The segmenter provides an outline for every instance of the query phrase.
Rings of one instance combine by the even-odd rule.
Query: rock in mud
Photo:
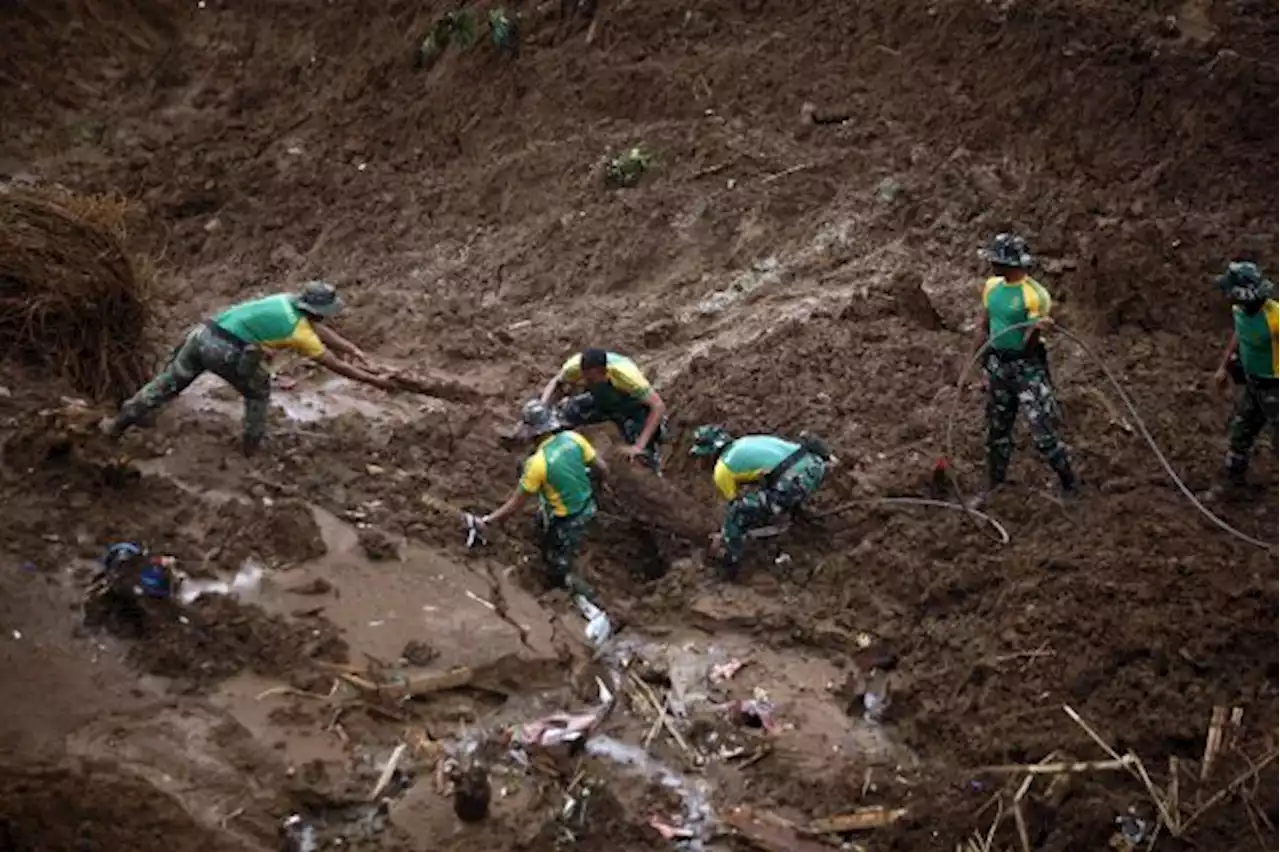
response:
[[[323,578],[318,577],[307,582],[290,587],[288,591],[294,594],[305,595],[324,595],[334,591],[334,587],[331,582]]]
[[[358,536],[359,544],[368,558],[374,561],[387,561],[401,558],[398,540],[377,527],[366,527],[359,531]]]
[[[407,665],[423,667],[428,665],[440,656],[440,651],[425,642],[417,640],[411,640],[405,646],[401,653],[401,658]]]

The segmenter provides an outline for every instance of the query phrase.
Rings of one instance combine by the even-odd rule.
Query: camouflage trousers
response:
[[[639,404],[625,410],[607,410],[600,407],[591,393],[581,393],[568,398],[559,407],[559,414],[566,424],[573,427],[606,422],[613,422],[622,436],[629,444],[634,444],[641,434],[649,414],[649,408]],[[665,417],[646,447],[640,461],[650,469],[656,472],[660,470],[660,444],[666,437],[666,423]]]
[[[1263,430],[1268,427],[1273,445],[1277,445],[1277,415],[1280,404],[1277,389],[1277,380],[1258,377],[1248,376],[1241,388],[1229,426],[1229,448],[1226,459],[1227,470],[1231,475],[1242,476],[1247,469],[1256,440]]]
[[[577,514],[565,517],[555,516],[547,505],[540,507],[537,517],[538,531],[547,584],[553,588],[565,587],[573,594],[580,594],[590,599],[595,599],[594,590],[573,571],[574,563],[584,535],[597,510],[593,500]]]
[[[1004,483],[1013,452],[1013,432],[1020,409],[1029,423],[1034,444],[1040,455],[1057,474],[1064,486],[1074,486],[1075,480],[1067,450],[1057,434],[1058,406],[1048,375],[1047,364],[1036,358],[1007,358],[989,352],[984,365],[988,386],[986,413],[986,448],[988,485],[992,487]]]
[[[793,513],[820,487],[827,471],[826,463],[819,456],[810,454],[797,462],[770,487],[755,489],[734,499],[727,507],[722,529],[722,542],[724,549],[724,567],[727,574],[734,575],[744,552],[747,533],[751,530],[777,523],[786,515]]]
[[[163,369],[123,405],[115,421],[115,431],[120,432],[140,422],[178,396],[197,378],[206,371],[214,373],[234,387],[244,398],[243,432],[246,448],[252,448],[260,442],[265,432],[271,390],[270,375],[262,364],[262,352],[258,347],[239,345],[224,338],[204,324],[190,330],[182,342],[173,351]]]

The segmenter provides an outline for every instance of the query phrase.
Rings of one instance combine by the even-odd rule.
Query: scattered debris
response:
[[[708,676],[709,681],[713,684],[718,684],[729,680],[746,665],[746,662],[735,658],[721,664],[713,665],[709,671]]]
[[[812,821],[807,829],[810,833],[819,834],[841,833],[887,827],[895,823],[907,815],[907,808],[889,808],[881,806],[867,806],[830,817]]]
[[[751,699],[741,699],[730,703],[727,707],[727,712],[732,719],[739,724],[755,728],[761,728],[770,733],[776,730],[777,724],[774,718],[774,709],[772,705],[767,699],[755,698]]]
[[[285,852],[317,852],[319,845],[314,827],[303,819],[301,815],[295,813],[286,818],[281,825],[280,834],[282,846]]]

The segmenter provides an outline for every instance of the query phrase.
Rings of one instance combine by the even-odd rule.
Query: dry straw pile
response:
[[[151,328],[155,279],[151,266],[131,258],[126,248],[126,204],[116,198],[82,197],[46,190],[0,192],[0,356],[38,365],[71,384],[79,392],[97,400],[121,401],[149,377],[151,359],[147,342]]]

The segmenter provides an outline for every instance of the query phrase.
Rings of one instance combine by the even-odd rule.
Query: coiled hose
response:
[[[1246,534],[1217,516],[1196,497],[1177,474],[1151,434],[1128,394],[1105,362],[1080,338],[1059,326],[1053,324],[1043,327],[1062,335],[1077,345],[1094,364],[1099,367],[1132,418],[1137,428],[1170,479],[1199,513],[1224,532],[1252,546],[1274,553],[1275,545]],[[954,424],[959,405],[961,391],[974,367],[991,348],[994,338],[1000,334],[1036,326],[1039,321],[1034,320],[1017,324],[990,336],[967,364],[957,383],[957,391],[947,420],[945,437],[947,458],[954,458],[953,443]],[[983,522],[982,526],[991,523],[990,517],[968,508],[955,475],[949,477],[957,498],[976,523]],[[1003,537],[1004,543],[1009,540],[1006,532]]]

